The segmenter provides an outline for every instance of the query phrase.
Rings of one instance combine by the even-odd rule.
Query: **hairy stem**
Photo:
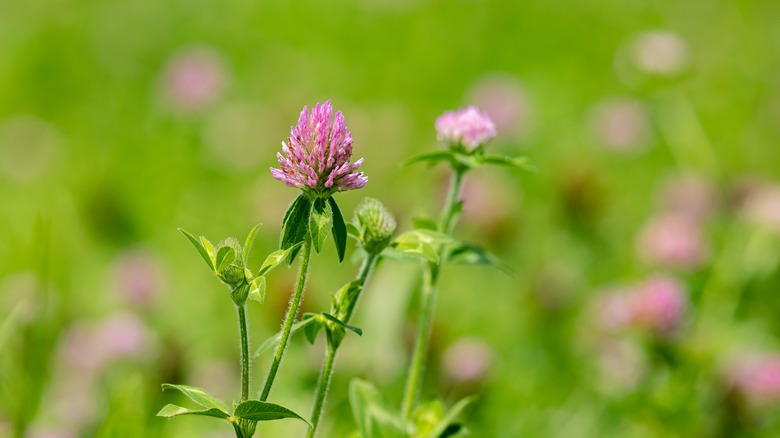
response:
[[[242,378],[241,383],[241,400],[246,402],[249,398],[249,386],[250,382],[249,363],[249,348],[247,324],[246,311],[246,303],[240,306],[237,306],[238,312],[241,347],[241,374]]]
[[[286,315],[281,337],[280,341],[275,351],[274,358],[263,388],[260,400],[266,401],[270,393],[275,378],[287,345],[292,327],[297,315],[302,299],[308,272],[308,268],[311,250],[311,238],[307,232],[304,242],[299,270],[294,293]]]
[[[308,431],[307,437],[312,438],[315,436],[324,405],[325,400],[332,377],[333,371],[333,365],[336,357],[337,347],[332,348],[328,345],[327,349],[326,358],[320,373],[315,394],[315,399],[310,422],[312,426]],[[377,254],[369,254],[365,259],[358,278],[361,288],[361,292],[378,258]],[[347,310],[344,322],[348,324],[350,320],[359,297],[359,293],[350,304]]]
[[[417,330],[414,349],[410,363],[402,401],[401,412],[404,419],[409,418],[419,393],[422,380],[422,375],[427,358],[426,352],[431,331],[436,299],[438,292],[438,281],[444,262],[446,248],[441,248],[439,252],[439,263],[427,263],[423,271],[423,284],[420,296],[420,312],[418,317]],[[440,223],[440,232],[451,235],[458,211],[458,200],[462,186],[465,170],[456,168],[442,212]]]

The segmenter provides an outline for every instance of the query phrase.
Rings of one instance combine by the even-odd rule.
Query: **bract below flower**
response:
[[[435,125],[438,139],[443,142],[452,145],[456,145],[460,144],[470,150],[473,150],[492,139],[496,136],[496,127],[492,120],[484,113],[474,106],[470,106],[462,110],[446,112],[436,120]]]
[[[271,168],[271,175],[289,186],[319,193],[328,193],[362,188],[367,183],[367,177],[361,172],[356,172],[362,165],[363,159],[350,163],[352,152],[352,136],[346,125],[341,111],[336,112],[334,117],[330,99],[324,103],[317,103],[310,113],[307,106],[303,108],[296,126],[291,127],[291,132],[287,142],[282,143],[282,153],[277,153],[280,169]]]

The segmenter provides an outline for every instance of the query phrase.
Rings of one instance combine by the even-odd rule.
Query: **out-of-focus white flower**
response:
[[[689,61],[689,49],[685,41],[678,35],[672,32],[664,30],[655,30],[640,34],[635,40],[632,46],[632,52],[634,64],[639,70],[649,74],[653,74],[665,76],[672,76],[680,74],[686,67]]]

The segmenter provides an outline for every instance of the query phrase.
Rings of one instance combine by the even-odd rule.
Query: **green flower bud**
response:
[[[217,274],[222,281],[234,289],[246,283],[245,272],[245,268],[243,264],[243,249],[237,239],[230,237],[221,242],[216,249],[218,254],[223,247],[229,247],[233,250],[234,258],[228,265],[218,270]]]
[[[364,250],[370,254],[379,254],[383,249],[389,245],[396,228],[396,221],[390,213],[381,202],[373,198],[364,198],[355,211],[353,222],[360,233],[360,240]]]

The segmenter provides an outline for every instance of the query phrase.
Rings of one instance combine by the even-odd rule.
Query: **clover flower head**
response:
[[[462,145],[470,150],[474,150],[481,145],[487,142],[496,136],[496,129],[495,125],[488,115],[481,111],[475,106],[471,106],[457,111],[447,111],[436,120],[435,125],[438,139],[443,142],[452,145]]]
[[[317,103],[311,111],[305,106],[301,112],[297,125],[293,126],[287,142],[282,143],[282,153],[277,153],[280,169],[271,168],[271,175],[289,186],[319,193],[328,193],[362,188],[367,183],[367,177],[361,172],[357,172],[363,162],[362,158],[350,164],[352,153],[352,136],[346,125],[341,111],[337,111],[334,116],[330,100],[323,103]]]

